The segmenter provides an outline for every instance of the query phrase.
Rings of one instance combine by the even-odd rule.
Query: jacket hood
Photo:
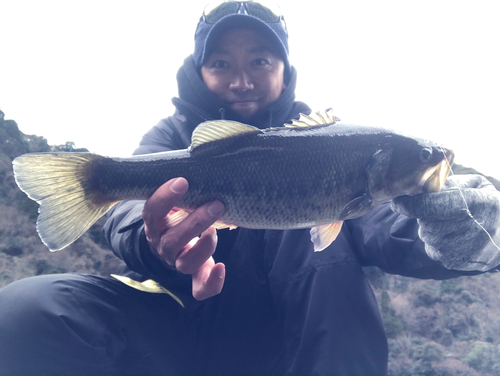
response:
[[[291,73],[289,81],[286,88],[277,100],[259,111],[255,115],[248,119],[244,119],[238,114],[229,108],[211,92],[203,81],[195,65],[191,55],[185,59],[183,64],[177,74],[178,87],[179,97],[171,100],[179,112],[184,115],[191,121],[197,124],[209,120],[224,119],[238,121],[261,128],[276,127],[281,126],[289,120],[294,105],[297,74],[295,68],[291,66]],[[304,105],[306,112],[308,107]]]

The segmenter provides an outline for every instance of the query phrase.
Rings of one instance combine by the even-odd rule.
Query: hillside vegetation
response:
[[[500,375],[500,294],[496,291],[500,282],[500,273],[489,273],[473,277],[464,277],[444,281],[420,280],[386,274],[376,268],[365,268],[377,296],[388,335],[390,351],[389,375],[408,376],[426,375],[457,376]],[[43,137],[22,134],[14,120],[4,120],[4,114],[0,110],[0,214],[0,288],[17,279],[43,274],[72,272],[108,275],[113,272],[118,272],[124,266],[107,247],[101,233],[102,219],[81,238],[63,251],[50,253],[40,240],[36,232],[37,204],[30,200],[16,186],[12,170],[12,161],[16,156],[30,152],[63,151],[85,151],[85,149],[75,149],[72,142],[57,146],[49,146]],[[455,173],[478,173],[473,169],[455,166]],[[489,178],[499,190],[499,181]]]
[[[19,155],[31,152],[66,151],[88,151],[84,149],[74,149],[74,145],[71,141],[59,146],[49,146],[43,137],[22,134],[13,120],[4,120],[4,113],[0,111],[0,214],[0,280],[0,287],[21,278],[43,274],[70,272],[88,273],[106,275],[121,268],[122,263],[106,246],[101,231],[103,218],[97,223],[81,238],[62,252],[51,253],[40,240],[35,229],[38,205],[19,190],[15,182],[12,169],[12,160]]]

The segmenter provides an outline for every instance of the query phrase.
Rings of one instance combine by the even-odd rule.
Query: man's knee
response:
[[[92,282],[91,276],[67,274],[32,277],[17,281],[0,290],[0,362],[10,369],[28,374],[37,371],[31,369],[29,363],[43,369],[45,363],[51,370],[57,362],[53,359],[60,358],[62,368],[63,363],[76,354],[83,360],[100,363],[113,362],[106,349],[107,335],[106,328],[98,322],[87,311],[93,304],[99,307],[99,292],[102,288]],[[47,363],[52,359],[52,364]]]

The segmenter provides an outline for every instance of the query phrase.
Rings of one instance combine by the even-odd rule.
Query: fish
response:
[[[207,121],[197,126],[193,132],[191,145],[186,149],[120,158],[107,157],[91,153],[34,153],[21,155],[12,162],[16,183],[29,197],[39,203],[37,230],[42,242],[52,251],[62,250],[83,235],[88,228],[120,201],[131,199],[147,199],[165,182],[176,177],[184,177],[189,183],[189,190],[177,205],[178,220],[206,202],[220,200],[225,206],[225,213],[213,226],[219,229],[241,227],[251,229],[310,229],[311,239],[315,251],[322,251],[334,241],[341,229],[343,221],[362,216],[374,208],[399,196],[436,192],[440,190],[449,174],[454,157],[454,152],[431,141],[404,135],[384,128],[344,124],[330,110],[301,114],[299,119],[280,127],[263,129],[237,122],[225,120]]]

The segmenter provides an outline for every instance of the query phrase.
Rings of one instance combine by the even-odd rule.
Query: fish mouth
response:
[[[451,167],[453,164],[454,159],[454,155],[452,151],[444,149],[441,150],[444,156],[443,160],[437,165],[429,169],[423,174],[419,183],[419,186],[424,193],[428,193],[439,192],[443,186],[445,182],[451,171]]]

